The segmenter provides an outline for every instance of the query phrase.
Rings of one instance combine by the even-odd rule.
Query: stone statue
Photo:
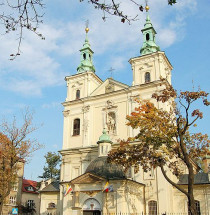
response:
[[[107,123],[106,121],[107,128],[109,132],[109,134],[115,134],[116,130],[116,117],[114,112],[109,112],[107,115]]]

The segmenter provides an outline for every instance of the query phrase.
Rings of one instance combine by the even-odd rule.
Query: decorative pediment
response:
[[[109,78],[103,82],[91,95],[92,96],[94,96],[102,94],[109,93],[123,89],[128,88],[129,86],[120,82],[117,81],[111,78]]]
[[[106,179],[103,178],[90,173],[86,173],[76,178],[71,181],[72,184],[90,184],[99,183],[106,180]]]

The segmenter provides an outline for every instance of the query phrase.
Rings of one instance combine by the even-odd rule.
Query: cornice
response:
[[[167,63],[170,68],[171,71],[173,68],[173,67],[170,62],[165,53],[166,52],[160,51],[157,52],[153,52],[155,53],[148,54],[141,56],[136,57],[129,59],[128,63],[129,62],[131,64],[135,61],[142,61],[146,59],[153,58],[157,56],[161,56],[159,55],[163,56],[164,59]]]

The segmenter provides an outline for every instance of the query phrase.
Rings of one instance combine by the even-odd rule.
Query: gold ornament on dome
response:
[[[86,26],[85,30],[87,34],[89,31],[89,27],[88,29],[89,25],[89,20],[86,20]]]
[[[149,7],[147,4],[145,8],[146,12],[148,12],[150,8]]]

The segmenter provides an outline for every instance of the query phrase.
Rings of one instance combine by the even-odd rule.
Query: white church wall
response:
[[[40,215],[45,215],[51,211],[52,210],[54,210],[52,211],[58,214],[60,211],[61,204],[60,203],[60,197],[59,192],[44,192],[46,193],[41,193],[40,196],[41,201],[40,202]],[[49,208],[49,203],[53,203],[55,204],[55,208]]]
[[[209,214],[210,212],[210,190],[209,186],[205,185],[196,185],[194,188],[194,192],[195,200],[198,201],[199,201],[200,205],[201,214]],[[188,201],[186,196],[175,188],[174,187],[173,194],[174,198],[174,203],[173,207],[175,212],[179,213],[183,212],[187,213],[188,211]],[[185,187],[187,191],[187,187],[185,185]]]

